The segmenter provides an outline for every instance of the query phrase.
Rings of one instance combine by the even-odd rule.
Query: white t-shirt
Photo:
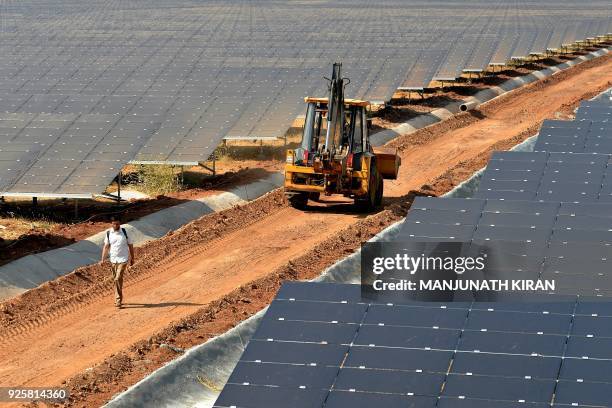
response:
[[[130,237],[126,238],[121,228],[117,231],[111,228],[112,229],[108,230],[104,240],[104,245],[110,244],[110,263],[124,263],[128,262],[129,258],[129,249],[128,244],[132,244],[132,241]]]

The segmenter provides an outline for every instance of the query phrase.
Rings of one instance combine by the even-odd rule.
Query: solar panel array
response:
[[[612,102],[609,96],[604,94],[598,100],[583,102],[577,111],[575,120],[571,121],[551,120],[545,121],[540,131],[535,147],[535,151],[581,153],[595,153],[612,154]]]
[[[468,199],[420,198],[415,200],[397,238],[401,243],[416,242],[460,242],[469,243],[477,248],[493,246],[502,250],[502,258],[494,268],[502,267],[505,275],[523,279],[550,279],[556,282],[555,294],[603,297],[612,296],[612,212],[609,204],[596,203],[586,204],[582,203]]]
[[[351,82],[347,89],[347,96],[387,102],[397,88],[422,89],[433,79],[454,79],[464,70],[477,71],[486,68],[494,56],[504,62],[512,56],[538,53],[580,40],[612,34],[612,16],[608,1],[594,0],[578,4],[568,1],[530,3],[476,0],[454,4],[446,2],[336,0],[321,2],[238,1],[198,2],[187,0],[145,0],[134,3],[113,1],[5,0],[0,5],[0,148],[0,195],[62,195],[99,193],[115,176],[119,168],[132,160],[143,163],[191,164],[206,161],[223,138],[276,138],[284,134],[303,107],[304,95],[325,95],[324,75],[328,75],[332,61],[341,61]]]
[[[548,120],[543,123],[534,148],[536,152],[498,152],[493,154],[484,172],[476,198],[487,198],[546,201],[583,202],[610,202],[612,198],[612,167],[609,162],[612,152],[612,100],[607,92],[596,99],[582,103],[577,111],[575,120],[571,121]]]
[[[438,407],[455,408],[566,407],[573,406],[608,407],[612,405],[612,314],[610,304],[584,301],[521,304],[517,303],[363,303],[359,285],[311,283],[284,283],[216,402],[214,407],[259,408],[292,407],[356,408],[378,406],[389,408],[411,407],[418,408]]]
[[[594,192],[584,200],[582,185],[604,180],[609,156],[600,154],[495,153],[485,172],[480,195],[494,198],[455,199],[417,197],[396,239],[399,243],[424,242],[460,242],[478,246],[488,245],[506,249],[512,256],[499,265],[516,278],[554,279],[557,289],[539,302],[415,302],[393,296],[393,303],[362,298],[359,285],[308,283],[284,283],[216,402],[215,408],[294,407],[355,408],[375,406],[393,407],[494,408],[537,407],[612,407],[612,267],[612,212],[608,203],[596,202]],[[500,191],[529,192],[525,200],[500,199]],[[518,189],[507,181],[537,180],[533,187]],[[551,193],[545,187],[557,183],[569,183]],[[491,177],[518,171],[520,178]]]
[[[534,153],[495,152],[483,174],[480,185],[475,197],[484,198],[549,201],[592,202],[610,202],[612,198],[612,167],[610,163],[610,155],[599,154],[559,153],[538,152]]]

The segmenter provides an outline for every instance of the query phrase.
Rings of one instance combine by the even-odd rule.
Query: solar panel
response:
[[[608,171],[609,155],[599,154],[580,154],[536,152],[532,153],[498,152],[493,155],[482,177],[480,186],[475,196],[479,198],[514,200],[527,200],[549,202],[597,202],[608,191],[602,186]]]
[[[530,313],[507,311],[481,311],[471,311],[466,325],[466,329],[477,330],[483,330],[501,332],[555,334],[562,335],[569,334],[571,319],[569,315],[555,315],[540,313]]]
[[[308,397],[302,401],[317,406],[333,404],[340,406],[349,403],[360,405],[375,400],[380,402],[382,398],[390,404],[418,404],[416,406],[434,406],[445,377],[443,371],[448,365],[452,352],[431,350],[432,345],[452,349],[457,344],[460,329],[443,329],[445,336],[436,335],[441,330],[419,326],[418,317],[405,313],[397,313],[389,320],[384,312],[390,306],[361,303],[361,296],[353,297],[356,285],[310,284],[289,283],[282,287],[276,300],[272,304],[216,402],[214,407],[245,406],[281,406],[304,396],[303,390],[309,391]],[[327,320],[342,316],[349,316],[359,324],[321,323],[319,311],[329,311]],[[459,327],[451,318],[465,315],[466,309],[454,309],[456,315],[443,317],[450,324]],[[392,319],[404,319],[400,322],[416,325],[380,325],[379,318],[392,323]],[[439,308],[427,307],[422,316],[436,314],[441,317]],[[369,307],[378,308],[370,317],[376,324],[365,323]],[[276,388],[273,393],[264,396],[261,390],[268,387]],[[333,293],[335,302],[320,299],[329,299]],[[337,337],[338,332],[349,335]],[[409,340],[418,338],[418,344]],[[362,395],[356,401],[353,395]]]
[[[225,392],[216,400],[214,407],[222,408],[241,407],[248,407],[259,408],[289,406],[299,408],[308,408],[321,406],[328,393],[326,390],[294,387],[290,389],[283,387],[274,387],[254,386],[238,384],[227,384],[224,388]]]
[[[418,408],[433,408],[436,404],[436,399],[431,397],[399,395],[368,394],[338,391],[331,391],[325,403],[325,407],[332,408],[365,408],[380,404],[383,406],[391,408],[402,408],[408,406]]]
[[[515,377],[549,378],[556,379],[562,362],[561,358],[554,357],[516,355],[472,353],[457,353],[453,362],[452,371],[454,374]]]
[[[579,359],[568,359],[563,360],[559,377],[561,379],[571,381],[587,381],[612,383],[612,376],[610,375],[612,366],[612,360]]]
[[[524,278],[533,279],[537,277],[555,279],[557,285],[556,292],[560,294],[603,296],[612,288],[612,279],[608,278],[610,268],[607,259],[612,259],[612,227],[608,205],[599,203],[595,204],[558,202],[516,201],[491,199],[485,200],[462,199],[417,198],[401,228],[397,240],[407,244],[421,241],[438,242],[454,241],[468,244],[463,248],[487,248],[497,261],[489,266],[487,273],[508,278],[511,272],[516,279],[520,272]],[[555,156],[555,163],[560,164],[562,158],[572,166],[574,159],[568,160],[561,156]],[[561,183],[564,189],[569,189],[568,184]],[[433,207],[448,209],[444,210],[430,209]]]
[[[323,78],[333,61],[341,61],[351,82],[346,91],[349,96],[387,102],[398,88],[422,90],[435,78],[453,80],[466,71],[481,71],[490,63],[505,64],[510,57],[541,52],[547,46],[606,34],[611,24],[607,5],[596,2],[576,4],[565,1],[555,7],[554,19],[547,3],[519,4],[475,0],[451,6],[445,2],[377,2],[375,9],[362,0],[349,7],[335,0],[315,7],[308,3],[279,4],[265,0],[247,4],[239,2],[195,3],[178,0],[147,0],[137,7],[108,1],[84,4],[51,0],[36,2],[28,1],[10,4],[11,13],[4,13],[0,25],[0,91],[0,112],[13,114],[90,115],[157,117],[144,140],[138,138],[134,149],[123,150],[121,155],[90,156],[91,160],[110,160],[121,166],[133,161],[147,163],[190,164],[206,161],[222,139],[270,139],[282,136],[302,109],[302,96],[325,94]],[[55,194],[100,192],[111,176],[110,170],[100,173],[99,180],[88,180],[85,188],[79,189],[79,183],[42,180],[36,185],[14,182],[29,168],[3,163],[0,178],[5,193]],[[15,128],[0,125],[0,142],[4,143],[19,135]],[[42,140],[38,130],[20,142],[31,147]],[[76,160],[69,150],[54,149],[57,160]],[[83,132],[72,139],[87,138],[92,127],[83,127]],[[592,114],[593,118],[606,118],[605,114]],[[29,128],[25,122],[19,129]]]
[[[365,318],[364,324],[421,327],[441,327],[447,329],[462,329],[467,315],[467,310],[453,304],[451,308],[430,307],[424,306],[396,305],[371,305]]]
[[[439,401],[438,407],[443,408],[515,408],[520,407],[525,403],[521,403],[512,401],[502,401],[470,399],[463,397],[459,398],[455,397],[442,397]],[[543,408],[551,405],[547,403],[538,403],[530,402],[528,406],[535,408]]]
[[[611,112],[609,103],[595,100],[592,101],[582,102],[576,113],[576,119],[572,121],[545,121],[540,132],[534,149],[538,151],[580,153],[612,154],[612,145],[610,137],[612,128],[608,120]]]
[[[353,343],[356,345],[367,346],[418,348],[423,349],[427,347],[438,349],[451,349],[456,345],[461,331],[454,329],[402,327],[394,326],[365,325],[361,327],[357,336]]]
[[[379,370],[343,367],[340,371],[334,385],[334,390],[339,390],[353,392],[368,392],[377,393],[425,395],[434,396],[438,395],[444,381],[444,374],[440,373],[434,373],[412,372],[392,370]]]
[[[365,310],[365,306],[360,304],[340,304],[317,302],[276,300],[272,302],[268,310],[269,317],[274,318],[281,318],[287,320],[313,321],[322,322],[360,323]]]
[[[343,344],[309,343],[296,339],[279,341],[275,339],[260,340],[257,334],[250,342],[214,407],[245,406],[280,407],[299,399],[298,406],[366,407],[375,404],[394,407],[515,407],[527,405],[536,407],[573,405],[609,406],[610,368],[612,357],[610,320],[612,316],[611,302],[565,300],[552,296],[548,301],[533,303],[437,303],[371,304],[356,296],[359,285],[293,283],[281,286],[278,297],[299,296],[300,300],[288,301],[330,304],[340,308],[355,305],[364,306],[362,322],[356,326],[356,338]],[[257,333],[279,320],[274,315],[265,314]],[[271,392],[265,395],[262,388],[270,388]]]
[[[555,381],[547,379],[506,378],[482,376],[467,376],[450,374],[448,377],[444,391],[444,396],[472,398],[475,399],[502,400],[520,402],[549,402],[555,386]]]
[[[343,359],[345,354],[348,350],[347,346],[335,344],[313,343],[289,342],[276,342],[275,341],[253,341],[249,343],[249,347],[242,356],[241,360],[249,362],[259,362],[270,363],[338,366]]]
[[[557,396],[556,400],[558,404],[567,404],[571,406],[610,406],[612,403],[612,384],[603,383],[579,382],[559,381],[556,394]]]
[[[236,367],[228,380],[228,383],[270,386],[277,386],[319,388],[324,388],[333,382],[338,373],[338,369],[334,367],[303,365],[279,364],[270,363],[240,362]]]

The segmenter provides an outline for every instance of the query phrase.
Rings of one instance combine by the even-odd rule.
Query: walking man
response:
[[[122,228],[119,220],[113,218],[111,221],[112,228],[106,231],[106,235],[102,252],[102,257],[99,264],[103,265],[107,256],[110,255],[110,260],[115,293],[115,307],[121,308],[123,298],[122,293],[123,278],[127,269],[128,263],[133,266],[134,258],[134,249],[132,241],[129,237],[126,230]]]

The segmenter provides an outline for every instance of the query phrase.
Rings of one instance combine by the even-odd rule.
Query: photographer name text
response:
[[[503,292],[514,291],[519,292],[530,291],[541,291],[546,292],[555,291],[555,280],[507,280],[421,280],[413,281],[407,280],[391,281],[375,280],[372,284],[373,289],[377,291],[443,291],[447,290],[454,291],[488,291]]]

